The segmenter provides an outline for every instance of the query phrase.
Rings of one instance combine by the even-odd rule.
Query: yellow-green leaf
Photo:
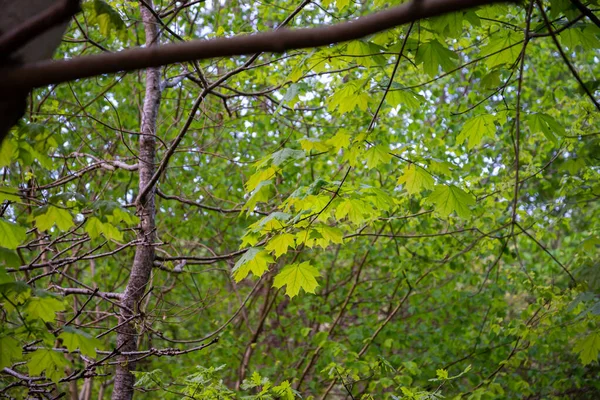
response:
[[[80,330],[68,326],[63,329],[65,330],[57,338],[62,339],[63,343],[70,353],[78,349],[85,355],[92,357],[96,357],[96,349],[102,348],[101,342],[97,339]]]
[[[236,263],[232,271],[235,281],[238,282],[244,279],[251,271],[255,276],[259,277],[268,270],[268,265],[274,262],[273,257],[264,249],[258,247],[254,247],[247,250],[241,258]]]
[[[593,332],[581,340],[577,341],[573,349],[574,352],[579,354],[579,357],[583,365],[587,365],[598,359],[598,354],[600,351],[600,332]]]
[[[479,144],[484,136],[489,137],[494,137],[496,131],[495,122],[495,117],[489,114],[482,114],[469,119],[463,126],[461,131],[457,137],[457,144],[461,144],[468,139],[468,149],[472,149]]]
[[[55,383],[57,383],[64,374],[64,369],[68,364],[68,362],[62,353],[49,349],[38,349],[29,355],[29,359],[27,365],[30,376],[39,376],[44,371],[45,376]]]
[[[346,132],[348,131],[342,130],[340,130],[331,138],[326,141],[327,144],[332,146],[334,147],[336,151],[338,151],[342,148],[347,148],[350,144],[350,134]]]
[[[310,262],[305,262],[301,263],[296,263],[286,266],[276,277],[275,275],[273,286],[279,288],[286,286],[286,293],[291,299],[298,294],[301,288],[306,292],[314,294],[315,290],[318,286],[316,279],[320,275],[317,269],[310,265]]]
[[[410,164],[405,167],[403,175],[398,179],[398,184],[403,184],[409,194],[413,194],[418,193],[423,189],[432,189],[434,186],[434,180],[432,176],[423,168],[414,164]]]
[[[368,149],[365,154],[367,165],[369,169],[376,168],[380,164],[385,164],[390,162],[392,157],[389,153],[389,149],[388,146],[382,145],[376,145]]]
[[[372,211],[366,203],[359,199],[346,198],[340,202],[336,209],[335,215],[338,220],[340,220],[347,216],[350,221],[357,225],[365,221],[371,213]]]
[[[7,222],[0,220],[0,245],[5,248],[13,250],[17,248],[26,238],[26,229],[15,224]]]
[[[47,210],[44,214],[39,215],[35,218],[35,222],[37,227],[40,231],[44,231],[50,229],[55,223],[61,231],[66,231],[70,229],[74,225],[73,220],[71,214],[67,210],[53,206],[49,206]]]
[[[260,170],[253,174],[248,180],[245,185],[247,192],[252,192],[261,182],[269,180],[274,177],[276,173],[276,169],[272,167],[262,170]]]
[[[46,322],[50,322],[55,320],[56,316],[56,312],[63,311],[65,308],[64,304],[60,301],[52,297],[32,297],[28,303],[25,311],[29,317],[34,318],[39,318]]]
[[[437,185],[432,193],[427,198],[428,202],[434,205],[436,211],[444,218],[448,217],[452,212],[456,212],[460,217],[467,218],[471,215],[470,206],[475,204],[475,200],[472,196],[461,189],[453,185],[449,186],[445,185]]]
[[[10,367],[13,362],[20,361],[22,358],[22,350],[20,345],[18,341],[10,337],[4,336],[6,337],[0,337],[0,370],[6,367]]]
[[[267,251],[275,253],[275,257],[277,258],[286,253],[289,247],[294,248],[295,246],[295,236],[289,233],[284,233],[275,236],[269,240],[268,244],[264,247]]]

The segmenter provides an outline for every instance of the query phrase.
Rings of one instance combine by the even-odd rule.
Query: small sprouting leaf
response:
[[[80,330],[68,326],[63,328],[63,332],[57,338],[62,339],[63,343],[68,350],[72,352],[79,348],[82,354],[92,357],[96,357],[96,349],[102,348],[100,340],[97,339]]]
[[[44,214],[39,215],[35,217],[35,221],[37,228],[41,231],[45,231],[51,228],[55,223],[61,231],[67,231],[74,225],[72,216],[67,210],[53,206],[49,206],[47,210]]]
[[[317,269],[310,265],[310,262],[295,263],[288,265],[275,277],[273,287],[280,288],[286,284],[286,293],[291,299],[299,293],[300,288],[309,293],[314,293],[315,289],[317,288],[318,284],[315,278],[320,275]]]
[[[453,185],[449,186],[445,185],[437,185],[432,193],[427,198],[428,202],[434,205],[435,209],[441,216],[445,218],[455,211],[461,218],[468,218],[471,214],[469,206],[476,204],[472,196],[461,189]]]
[[[448,378],[448,371],[444,369],[437,369],[436,371],[436,375],[438,379],[443,380],[449,379]]]
[[[483,114],[471,118],[464,124],[462,129],[457,138],[457,144],[463,144],[468,138],[468,149],[472,149],[479,144],[484,136],[489,137],[493,137],[496,130],[495,123],[495,116],[488,114]]]
[[[68,364],[68,362],[62,353],[49,349],[38,349],[29,355],[29,359],[27,365],[30,376],[39,376],[44,371],[45,376],[55,383],[57,383],[64,374],[64,369]]]
[[[366,151],[365,156],[368,169],[376,168],[380,164],[385,164],[390,162],[392,157],[389,153],[389,149],[388,146],[382,145],[373,146]]]
[[[277,258],[286,253],[289,247],[295,248],[295,236],[291,234],[287,233],[283,233],[275,236],[269,240],[268,244],[265,246],[265,250],[275,253],[275,257]]]
[[[64,304],[60,301],[52,297],[46,296],[48,297],[32,297],[28,303],[26,308],[26,312],[30,318],[39,318],[46,322],[50,322],[55,320],[56,316],[56,312],[63,311],[65,308]]]
[[[409,194],[413,194],[418,193],[423,189],[432,189],[434,186],[434,180],[432,176],[426,170],[421,167],[414,164],[410,164],[406,166],[406,167],[402,176],[398,179],[397,184],[404,184],[406,189]]]
[[[274,262],[273,257],[264,249],[257,247],[253,247],[248,249],[240,259],[236,263],[232,271],[235,281],[238,282],[244,279],[251,271],[255,276],[259,277],[268,270],[268,265]]]
[[[279,398],[283,400],[293,400],[297,398],[297,394],[299,399],[300,397],[298,392],[293,389],[290,383],[286,380],[279,385],[274,387],[273,386],[273,390],[278,397]]]
[[[583,365],[587,365],[598,359],[598,354],[600,351],[600,332],[593,332],[581,340],[577,341],[573,349],[574,352],[579,354],[580,359]]]
[[[20,361],[22,358],[22,349],[17,340],[7,336],[3,337],[0,337],[0,370],[6,367],[10,367],[13,362]]]
[[[18,225],[0,220],[0,244],[4,247],[8,249],[13,250],[17,248],[26,238],[26,229]]]
[[[432,77],[434,77],[438,74],[440,66],[443,71],[448,71],[455,67],[455,62],[453,61],[459,57],[454,52],[448,49],[437,40],[431,40],[420,45],[417,52],[415,60],[417,64],[422,64],[425,72]]]

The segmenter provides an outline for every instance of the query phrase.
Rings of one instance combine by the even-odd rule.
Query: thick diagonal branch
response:
[[[494,3],[507,2],[500,0],[414,0],[409,3],[351,21],[333,25],[294,30],[280,30],[250,35],[202,40],[159,46],[131,49],[120,52],[81,57],[67,60],[34,63],[20,67],[3,71],[3,78],[0,84],[0,91],[11,89],[27,89],[110,73],[162,66],[167,64],[220,57],[247,55],[263,52],[281,53],[287,50],[319,47],[356,39],[401,25],[419,20],[465,9]]]

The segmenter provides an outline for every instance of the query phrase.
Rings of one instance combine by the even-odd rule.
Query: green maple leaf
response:
[[[276,169],[270,166],[269,168],[255,172],[248,180],[245,185],[246,191],[251,193],[261,182],[272,179],[276,174]]]
[[[350,0],[336,0],[336,5],[339,11],[341,11],[345,8],[349,6],[350,2]]]
[[[119,12],[106,2],[102,0],[94,0],[93,4],[86,3],[86,9],[88,12],[88,16],[90,23],[97,25],[102,35],[109,37],[114,33],[118,33],[118,36],[123,39],[127,34],[126,26],[120,16]]]
[[[373,43],[362,41],[364,40],[355,40],[348,43],[347,48],[347,54],[356,56],[355,61],[357,64],[367,66],[367,67],[372,66],[381,65],[385,64],[385,59],[380,53],[382,49],[381,47]]]
[[[95,217],[89,217],[85,225],[84,229],[92,239],[98,238],[102,233],[106,239],[113,239],[119,241],[123,240],[123,232],[119,231],[119,229],[110,223],[104,223],[99,219]]]
[[[32,297],[28,303],[26,308],[26,312],[30,317],[35,318],[39,318],[46,322],[50,322],[55,320],[56,316],[56,312],[63,311],[65,308],[64,304],[60,301],[52,297]]]
[[[404,184],[405,187],[409,194],[414,194],[419,192],[423,189],[432,189],[434,186],[434,179],[426,170],[421,167],[414,164],[408,164],[405,169],[402,176],[398,179],[397,184]]]
[[[271,155],[272,164],[276,166],[280,166],[284,163],[289,160],[296,160],[301,159],[305,157],[304,151],[285,148],[276,152]]]
[[[102,346],[100,341],[84,332],[68,326],[63,329],[63,332],[58,337],[69,351],[72,352],[79,348],[82,354],[92,357],[96,357],[96,348],[101,348]]]
[[[271,198],[272,186],[272,180],[267,180],[259,183],[259,184],[249,197],[246,203],[242,208],[242,210],[246,210],[248,214],[249,213],[254,210],[258,202],[267,202]]]
[[[343,103],[346,103],[348,98],[354,95],[357,90],[356,84],[355,82],[351,82],[337,88],[334,94],[328,98],[328,105],[327,107],[328,111],[332,112],[339,108]]]
[[[22,350],[20,345],[18,341],[10,337],[6,336],[4,337],[0,337],[0,369],[11,366],[13,362],[22,360]]]
[[[335,215],[338,220],[340,220],[347,216],[350,221],[355,224],[358,225],[366,220],[365,215],[370,215],[371,211],[363,200],[357,199],[346,198],[340,202],[336,209]]]
[[[16,249],[26,238],[26,229],[18,225],[0,220],[0,243],[2,247],[12,250]]]
[[[483,114],[471,118],[467,120],[457,138],[457,144],[461,144],[468,139],[468,149],[472,149],[479,144],[484,136],[489,137],[493,137],[496,131],[495,120],[495,116],[488,114]]]
[[[325,142],[318,139],[312,138],[304,138],[299,140],[298,141],[304,151],[309,152],[313,150],[320,153],[329,151],[331,147]]]
[[[514,64],[522,49],[519,43],[522,42],[522,38],[508,30],[504,30],[491,36],[492,38],[487,46],[482,49],[482,56],[489,56],[486,59],[486,65],[490,68],[500,65],[508,64],[509,66]]]
[[[19,202],[20,200],[19,193],[18,189],[7,187],[0,187],[0,202],[7,201],[15,202]]]
[[[29,359],[27,365],[30,376],[39,376],[44,371],[45,376],[55,383],[57,383],[64,374],[64,369],[68,364],[68,362],[62,353],[49,349],[38,349],[29,355]]]
[[[315,278],[320,276],[318,270],[310,265],[310,262],[305,262],[301,263],[296,263],[288,265],[275,277],[273,285],[274,287],[279,288],[286,286],[286,293],[291,299],[298,294],[301,287],[306,292],[314,294],[315,290],[318,286],[318,284]]]
[[[295,239],[294,235],[287,233],[282,233],[284,234],[277,235],[270,239],[268,243],[265,247],[265,250],[275,253],[275,257],[277,258],[286,253],[289,247],[295,248]]]
[[[325,225],[320,226],[316,227],[316,231],[320,233],[322,237],[316,240],[317,245],[321,246],[322,248],[326,248],[330,243],[341,244],[343,243],[343,234],[342,230],[336,227],[332,227]]]
[[[90,238],[94,239],[98,237],[102,234],[103,230],[102,222],[97,218],[95,217],[90,217],[86,222],[84,230],[87,232],[90,237]]]
[[[434,206],[436,211],[444,218],[448,217],[452,212],[456,212],[461,218],[468,218],[471,214],[469,206],[476,204],[472,196],[461,189],[453,185],[449,186],[445,185],[437,185],[432,193],[427,197],[427,201]]]
[[[336,151],[338,151],[342,148],[347,148],[350,144],[350,134],[349,134],[344,130],[340,130],[331,138],[326,141],[327,144],[332,146],[334,147]]]
[[[393,197],[383,190],[379,188],[373,187],[369,187],[364,190],[367,200],[371,202],[374,206],[380,210],[388,211],[396,205]]]
[[[420,45],[417,52],[415,60],[417,64],[423,64],[423,68],[426,73],[432,77],[435,77],[438,73],[440,68],[446,72],[454,68],[455,66],[455,61],[458,57],[454,52],[448,49],[437,40],[431,40]]]
[[[388,92],[386,100],[393,108],[401,105],[403,109],[405,107],[411,110],[416,110],[420,108],[425,102],[425,98],[421,95],[415,94],[407,90],[395,90]]]
[[[565,129],[552,117],[546,114],[542,113],[535,113],[527,116],[526,118],[527,124],[530,130],[533,134],[541,132],[550,140],[556,144],[558,144],[556,134],[563,136],[566,134]]]
[[[0,143],[0,168],[2,168],[10,165],[15,158],[17,157],[18,153],[18,145],[14,141],[7,137],[3,142]]]
[[[432,18],[428,21],[430,25],[433,30],[441,35],[445,36],[454,37],[459,37],[462,32],[463,20],[463,12],[455,12],[444,15]]]
[[[264,249],[257,247],[253,247],[248,249],[240,259],[236,263],[232,271],[235,281],[238,282],[244,279],[251,271],[255,276],[259,277],[268,270],[268,265],[274,262],[273,257]]]
[[[581,340],[577,341],[573,349],[574,352],[579,354],[580,359],[583,365],[587,365],[594,361],[598,360],[598,354],[600,351],[600,332],[593,332]]]
[[[368,149],[365,154],[367,165],[369,169],[376,168],[380,164],[385,164],[390,162],[392,157],[389,153],[389,149],[388,146],[382,145],[376,145]]]
[[[39,215],[35,217],[35,221],[37,228],[41,231],[45,231],[51,228],[55,223],[61,231],[66,231],[74,225],[73,220],[71,214],[67,210],[52,206],[49,206],[47,210],[44,214]]]
[[[594,31],[595,29],[588,25],[583,28],[574,27],[565,30],[561,32],[559,37],[562,44],[566,46],[571,50],[575,50],[579,46],[585,50],[591,50],[600,48],[600,41],[597,37]]]
[[[350,96],[340,103],[338,110],[339,113],[342,114],[350,112],[357,108],[363,111],[367,111],[369,100],[370,102],[370,97],[368,93],[364,92],[357,92]]]

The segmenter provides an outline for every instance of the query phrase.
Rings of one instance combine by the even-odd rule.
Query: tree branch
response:
[[[414,0],[409,3],[351,21],[333,25],[294,30],[281,30],[242,36],[195,41],[158,46],[132,49],[119,52],[94,55],[59,61],[45,61],[29,64],[16,68],[8,68],[4,70],[0,91],[29,89],[104,74],[135,70],[194,60],[255,54],[261,52],[271,52],[280,53],[290,49],[310,48],[324,46],[356,39],[401,25],[419,20],[469,8],[506,1],[498,0]]]
[[[9,56],[14,52],[21,48],[30,41],[34,39],[50,29],[68,20],[79,11],[79,0],[63,0],[39,14],[34,16],[20,25],[0,37],[0,54],[3,56]]]

